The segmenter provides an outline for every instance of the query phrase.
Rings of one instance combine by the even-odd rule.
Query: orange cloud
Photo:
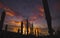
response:
[[[44,16],[44,8],[42,7],[39,8],[40,14],[40,16]]]
[[[13,20],[11,20],[10,19],[9,24],[19,26],[21,25],[21,22]]]
[[[10,8],[6,6],[1,2],[0,3],[0,8],[2,8],[6,11],[6,15],[10,16],[14,16],[15,14],[15,12],[10,9]]]
[[[5,7],[7,8],[4,8],[6,12],[6,15],[11,16],[15,16],[15,12],[10,9],[11,8]]]
[[[30,20],[31,18],[30,22],[34,21],[39,17],[36,15],[32,15],[34,16],[30,16]]]
[[[40,16],[44,16],[44,14],[42,13],[40,13]]]
[[[10,12],[6,12],[6,15],[10,16],[14,16],[15,15]]]
[[[37,8],[40,13],[40,16],[44,16],[44,10],[43,6],[38,5]]]

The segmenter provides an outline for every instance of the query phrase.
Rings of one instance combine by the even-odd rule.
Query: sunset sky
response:
[[[39,26],[41,28],[47,28],[47,24],[45,19],[44,10],[42,2],[42,0],[0,0],[0,17],[1,15],[2,9],[5,9],[6,10],[6,14],[5,25],[6,23],[10,24],[8,23],[12,24],[11,22],[15,22],[13,23],[13,25],[16,25],[14,23],[22,21],[23,20],[27,18],[29,19],[29,21],[34,23],[34,26]],[[49,7],[52,18],[52,25],[54,29],[57,29],[60,25],[60,0],[48,0]]]

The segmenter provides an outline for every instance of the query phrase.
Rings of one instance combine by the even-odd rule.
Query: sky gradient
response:
[[[5,23],[9,23],[13,20],[15,21],[13,22],[24,20],[22,19],[28,18],[30,22],[33,21],[34,25],[37,26],[41,27],[42,28],[47,28],[47,24],[45,19],[44,10],[42,2],[42,0],[0,0],[0,16],[3,8],[5,9],[7,14],[6,17]],[[59,27],[60,27],[59,24],[60,26],[60,4],[59,6],[60,2],[59,0],[48,0],[49,7],[52,19],[52,25],[55,30]]]

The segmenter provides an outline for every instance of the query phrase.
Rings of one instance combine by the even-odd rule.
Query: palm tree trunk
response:
[[[51,17],[49,9],[47,0],[42,0],[44,9],[47,22],[48,27],[48,31],[50,35],[53,35],[52,28],[51,21]]]

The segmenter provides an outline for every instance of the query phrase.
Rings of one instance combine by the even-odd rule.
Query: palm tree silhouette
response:
[[[48,27],[48,31],[50,35],[53,35],[52,27],[51,22],[51,17],[49,9],[47,0],[42,0],[44,9],[47,22]]]

